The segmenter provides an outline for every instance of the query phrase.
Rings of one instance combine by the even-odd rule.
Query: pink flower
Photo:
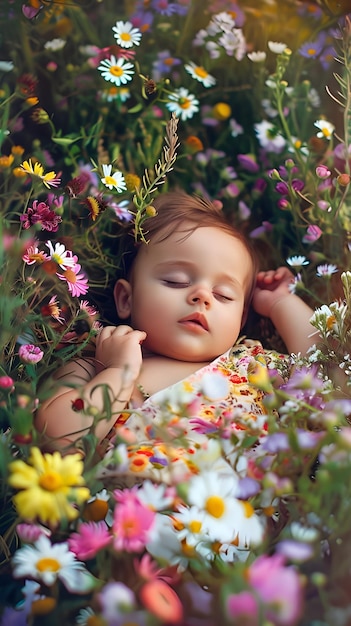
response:
[[[14,382],[12,378],[8,376],[1,376],[0,379],[0,388],[3,389],[12,389],[14,385]]]
[[[31,344],[26,344],[20,346],[18,353],[21,361],[27,364],[35,364],[39,362],[44,356],[44,352],[38,347]]]
[[[317,177],[323,180],[329,178],[331,175],[331,171],[324,165],[318,165],[316,168],[316,173]]]
[[[43,526],[35,524],[23,523],[17,524],[16,531],[20,539],[27,543],[35,543],[40,536],[43,535],[50,536],[52,532]]]
[[[28,265],[32,265],[37,262],[40,263],[44,263],[47,259],[48,261],[48,256],[45,252],[40,251],[38,247],[34,245],[28,247],[26,251],[22,257],[22,260]]]
[[[67,268],[63,273],[56,273],[60,280],[65,280],[67,283],[69,291],[73,297],[77,297],[81,295],[85,295],[89,288],[88,284],[88,280],[86,276],[83,272],[79,273],[81,269],[81,265],[77,263],[71,267]]]
[[[155,517],[155,512],[140,502],[134,491],[123,491],[115,490],[114,495],[118,503],[114,510],[114,515],[113,532],[115,537],[114,542],[114,548],[117,550],[125,550],[129,552],[139,552],[144,549],[145,545],[149,539],[150,532],[153,526]]]
[[[259,622],[258,618],[259,617],[257,600],[250,592],[244,591],[234,595],[229,595],[226,601],[227,606],[226,607],[229,618],[235,617],[236,623],[241,623],[237,620],[241,619],[245,626],[258,626]]]
[[[319,239],[322,234],[322,230],[316,225],[312,225],[308,226],[307,231],[302,240],[305,243],[313,243]]]
[[[104,521],[100,521],[96,523],[92,522],[81,523],[78,530],[79,532],[71,534],[68,540],[69,547],[72,552],[76,554],[77,558],[84,561],[93,558],[98,552],[112,541],[112,538]]]
[[[284,555],[276,554],[270,557],[263,555],[257,558],[248,569],[248,581],[265,606],[266,617],[278,626],[291,626],[296,623],[301,614],[303,601],[302,592],[302,584],[299,578],[299,573],[291,566],[286,568]]]
[[[24,229],[28,229],[35,224],[41,225],[41,230],[45,230],[53,232],[57,231],[60,223],[62,222],[62,218],[53,211],[50,208],[45,202],[39,202],[35,200],[32,207],[28,207],[26,213],[20,216],[20,220]]]

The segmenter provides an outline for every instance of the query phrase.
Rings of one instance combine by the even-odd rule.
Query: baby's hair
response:
[[[256,276],[258,269],[258,260],[251,243],[242,232],[231,223],[217,204],[209,200],[195,195],[190,195],[180,190],[163,193],[153,200],[152,205],[156,210],[156,215],[145,222],[145,237],[148,242],[160,242],[166,240],[175,230],[184,236],[179,239],[185,239],[198,228],[205,227],[212,227],[220,229],[242,243],[247,250],[252,262],[252,278],[246,292],[243,322],[245,321],[252,298],[256,282]],[[141,243],[131,247],[131,237],[128,237],[129,241],[122,257],[125,276],[129,277],[140,246],[149,244]],[[214,249],[213,254],[217,253]]]

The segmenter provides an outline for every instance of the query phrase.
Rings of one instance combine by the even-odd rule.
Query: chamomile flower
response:
[[[318,266],[317,265],[316,272],[317,276],[322,277],[329,277],[333,274],[337,272],[338,270],[337,266],[334,264],[323,264]]]
[[[268,41],[268,46],[269,50],[275,54],[282,54],[287,47],[286,43],[280,42]]]
[[[41,535],[34,546],[27,545],[17,551],[12,559],[13,573],[16,578],[23,578],[30,577],[43,583],[48,586],[52,586],[59,578],[69,591],[81,591],[81,577],[79,573],[85,570],[83,563],[77,560],[73,552],[69,551],[67,542],[53,544],[45,535]]]
[[[112,28],[117,44],[123,48],[130,48],[135,45],[139,45],[141,40],[141,33],[138,28],[134,28],[132,23],[128,21],[126,22],[121,21],[117,21],[115,26]]]
[[[126,191],[127,189],[125,181],[123,175],[120,171],[116,171],[112,174],[112,164],[102,164],[103,176],[100,181],[110,190],[115,189],[119,192]]]
[[[324,138],[328,140],[331,140],[335,127],[333,124],[325,120],[321,119],[318,120],[314,122],[314,126],[319,129],[319,133],[318,131],[317,136],[319,138]]]
[[[56,262],[61,268],[65,270],[69,267],[73,267],[77,262],[77,257],[67,250],[63,244],[56,242],[54,247],[51,241],[47,241],[45,245],[49,248],[50,256],[50,260]]]
[[[247,54],[247,56],[251,61],[255,63],[264,62],[266,59],[266,52],[262,51],[252,51]]]
[[[175,113],[177,117],[180,117],[182,121],[192,118],[195,113],[199,111],[199,102],[194,95],[190,94],[187,88],[181,87],[169,96],[169,102],[165,103],[168,110]]]
[[[299,268],[305,265],[309,265],[309,260],[307,260],[305,256],[301,255],[298,255],[287,258],[286,261],[291,267]]]
[[[111,55],[109,59],[104,59],[100,64],[97,69],[101,72],[102,77],[107,81],[111,82],[117,86],[124,84],[132,80],[132,77],[134,73],[134,68],[133,64],[126,61],[122,58],[117,59],[114,55]]]
[[[186,71],[195,79],[202,83],[204,87],[208,87],[212,86],[216,84],[216,79],[205,70],[204,67],[200,66],[193,62],[189,62],[191,63],[184,65]]]
[[[176,522],[176,526],[180,524],[180,529],[177,533],[178,539],[181,541],[185,540],[188,546],[196,546],[201,541],[205,541],[207,537],[204,531],[204,524],[205,512],[200,510],[195,506],[185,507],[187,506],[180,505],[178,511],[173,515]]]

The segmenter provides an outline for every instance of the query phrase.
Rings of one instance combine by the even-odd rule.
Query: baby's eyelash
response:
[[[166,284],[175,288],[179,287],[180,288],[189,286],[189,283],[186,282],[174,281],[164,279],[162,282]]]

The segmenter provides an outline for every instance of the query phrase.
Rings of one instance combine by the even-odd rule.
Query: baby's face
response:
[[[246,293],[252,277],[252,263],[249,253],[243,243],[224,231],[213,227],[200,227],[184,240],[182,234],[177,231],[163,241],[142,246],[136,259],[132,275],[131,319],[133,328],[146,331],[147,337],[143,345],[150,352],[183,361],[201,362],[210,361],[226,351],[235,343],[240,331]]]

